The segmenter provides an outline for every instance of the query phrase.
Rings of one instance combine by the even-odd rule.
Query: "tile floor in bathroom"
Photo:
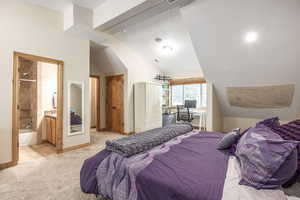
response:
[[[19,163],[27,162],[44,157],[57,153],[56,152],[55,146],[49,143],[44,143],[40,144],[20,147],[19,156]]]

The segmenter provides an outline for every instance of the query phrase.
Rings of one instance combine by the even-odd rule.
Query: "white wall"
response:
[[[43,116],[44,111],[49,111],[53,110],[53,106],[52,99],[54,93],[57,93],[57,78],[58,66],[55,64],[40,62],[38,62],[38,68],[37,66],[38,76],[38,100],[40,104],[40,109],[42,110],[39,110]]]
[[[209,131],[222,132],[223,120],[222,112],[221,112],[219,104],[219,101],[216,95],[216,92],[213,84],[209,82],[207,84],[207,130]]]
[[[100,47],[94,44],[92,46],[94,45],[95,46],[91,48],[91,63],[94,65],[98,65],[97,67],[99,68],[95,69],[92,70],[96,71],[98,70],[101,73],[108,75],[109,74],[117,74],[126,73],[127,69],[126,67],[119,58],[113,50],[109,47]]]
[[[89,41],[73,38],[63,32],[62,15],[50,10],[13,0],[2,0],[0,6],[0,59],[0,68],[1,80],[0,89],[1,95],[0,112],[4,114],[0,118],[0,163],[10,162],[12,158],[11,146],[12,138],[12,93],[13,65],[13,52],[15,51],[62,60],[65,62],[64,75],[64,104],[63,133],[64,147],[68,147],[85,143],[90,142],[89,131],[90,118],[89,101],[89,92],[88,88],[89,82]],[[83,81],[86,87],[85,92],[85,121],[86,127],[85,134],[69,137],[67,135],[67,81]]]
[[[37,70],[37,91],[38,89],[37,96],[37,105],[38,103],[37,110],[37,123],[38,131],[42,139],[42,140],[46,140],[46,124],[44,120],[44,115],[45,111],[50,111],[54,110],[52,96],[53,98],[54,93],[57,93],[57,79],[58,65],[49,63],[39,62],[38,61]]]
[[[265,119],[246,118],[234,117],[224,117],[223,120],[223,130],[224,132],[228,132],[235,128],[241,128],[242,132],[243,131],[254,125],[259,122]],[[289,123],[286,121],[281,121],[280,124]]]
[[[64,25],[63,23],[64,30],[68,30],[70,28],[74,25],[74,6],[75,5],[71,4],[70,5],[66,7],[63,13],[63,19]]]

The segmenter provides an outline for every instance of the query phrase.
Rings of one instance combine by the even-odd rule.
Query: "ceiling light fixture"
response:
[[[159,43],[163,40],[162,39],[158,37],[154,39],[156,40],[155,41]]]
[[[258,36],[257,32],[252,31],[247,33],[246,32],[245,38],[246,39],[244,39],[246,43],[253,43],[257,41],[258,37]]]
[[[163,45],[165,46],[162,46],[163,51],[169,54],[170,53],[172,53],[174,49],[172,48],[174,47],[167,45]]]
[[[158,74],[159,75],[156,75],[154,79],[156,80],[163,81],[168,81],[173,79],[170,77],[170,76]]]
[[[162,55],[168,56],[172,54],[174,54],[176,48],[174,47],[176,47],[175,43],[168,39],[169,40],[163,40],[162,38],[158,37],[156,37],[155,40],[156,43],[158,43],[157,48],[158,52]]]

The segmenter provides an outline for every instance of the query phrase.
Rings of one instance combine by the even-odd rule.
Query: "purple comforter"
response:
[[[227,168],[228,156],[215,149],[218,142],[223,135],[218,133],[208,132],[200,132],[184,139],[178,144],[171,146],[168,151],[154,156],[152,161],[136,175],[135,185],[138,196],[138,200],[211,200],[221,200]],[[81,187],[84,192],[98,194],[98,190],[96,173],[99,166],[104,159],[112,154],[108,151],[102,151],[90,159],[86,160],[81,171]]]

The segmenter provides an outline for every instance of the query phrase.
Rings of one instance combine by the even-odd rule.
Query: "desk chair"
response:
[[[190,108],[196,108],[197,101],[195,100],[186,100],[184,106],[180,105],[177,105],[177,121],[181,121],[191,123],[194,119],[193,114],[190,110]]]

